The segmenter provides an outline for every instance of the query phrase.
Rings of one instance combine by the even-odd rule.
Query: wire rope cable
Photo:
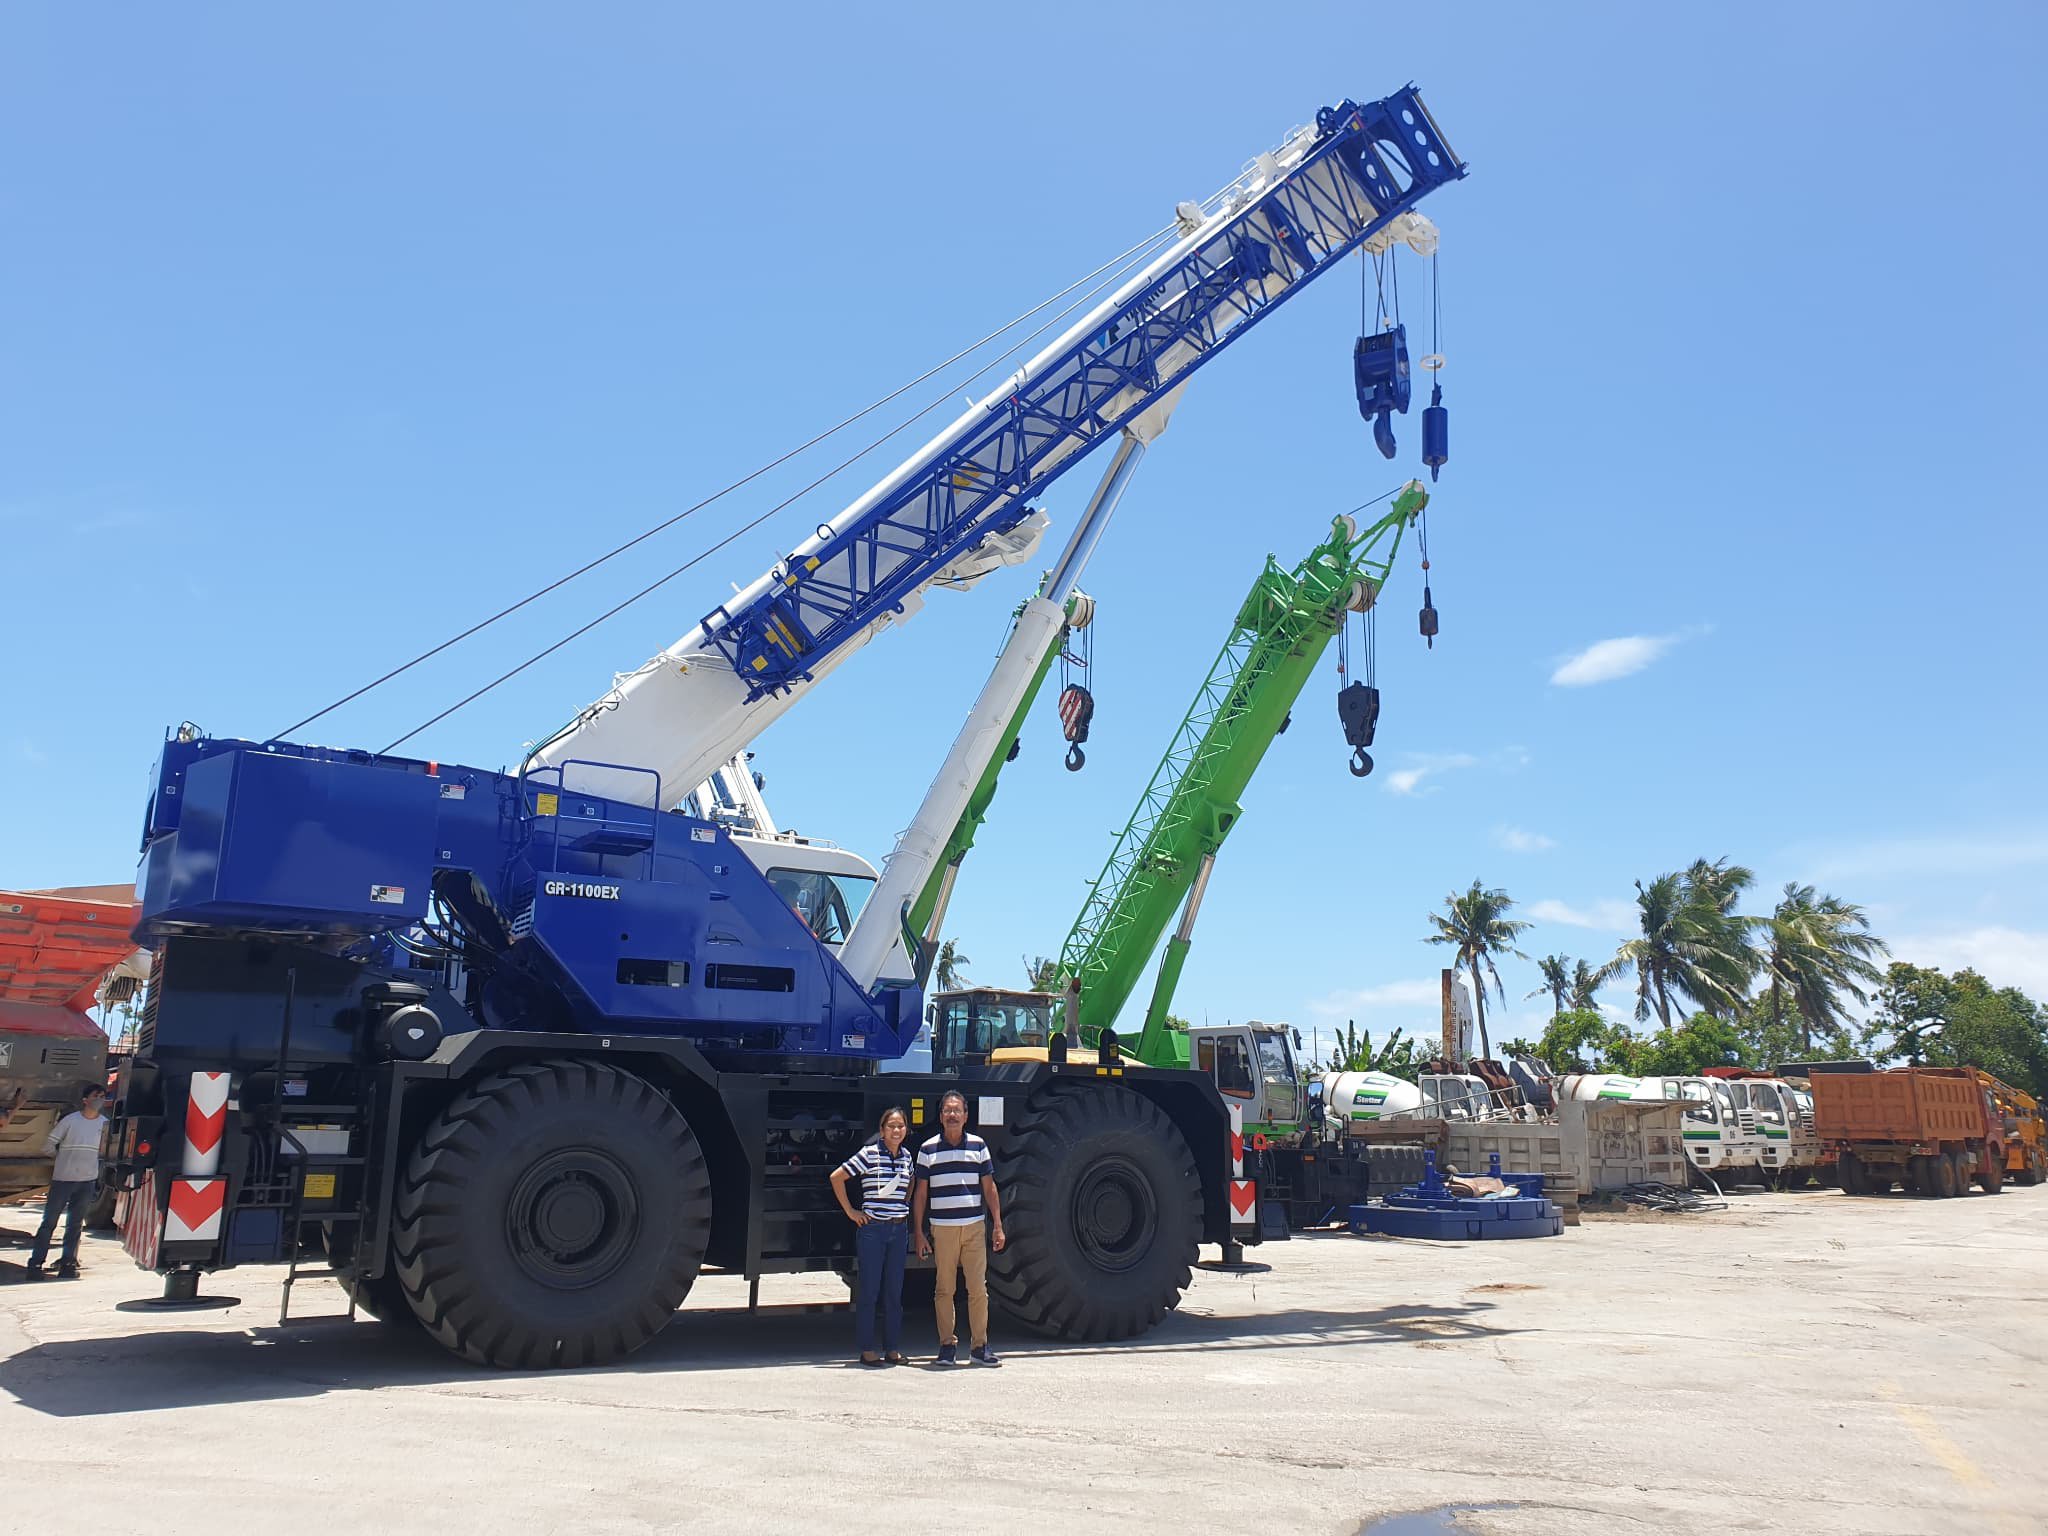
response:
[[[649,595],[761,525],[824,484],[946,402],[954,386],[949,386],[946,395],[931,402],[820,476],[661,577],[560,638],[380,749],[386,754],[485,695]],[[1090,274],[1091,278],[1122,262],[1121,269],[1016,342],[1009,349],[968,376],[969,382],[1045,333],[1100,290],[1118,281],[1137,255],[1171,230],[1169,226]],[[524,755],[529,759],[604,704],[584,710]],[[1071,293],[1075,284],[1061,292]],[[1042,303],[1032,313],[1045,309]]]
[[[1115,268],[1117,278],[1139,257],[1176,229],[1170,222],[1044,300],[885,395],[690,506],[532,592],[276,733],[277,737],[287,737],[625,553],[797,457],[945,371],[1091,282],[1089,297],[1106,285],[1095,280]],[[834,470],[835,474],[949,399],[955,386],[949,386],[946,396],[923,409]],[[959,382],[970,383],[1049,328],[1049,321]],[[1055,321],[1078,306],[1072,302],[1056,314]],[[829,475],[807,486],[800,496],[821,485]],[[790,504],[787,500],[771,510],[779,511]],[[727,539],[711,549],[723,548]]]

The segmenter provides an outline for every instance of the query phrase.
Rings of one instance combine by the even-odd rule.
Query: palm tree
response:
[[[1027,973],[1026,987],[1030,992],[1054,992],[1059,990],[1059,966],[1057,960],[1043,956],[1024,956],[1023,960]]]
[[[1456,964],[1465,965],[1472,979],[1475,999],[1475,1021],[1479,1030],[1482,1058],[1492,1056],[1484,1017],[1485,979],[1490,975],[1496,993],[1504,1003],[1505,995],[1493,958],[1505,954],[1528,958],[1512,946],[1517,936],[1532,925],[1506,916],[1515,903],[1502,889],[1486,889],[1477,878],[1466,892],[1447,895],[1444,912],[1428,915],[1437,932],[1427,935],[1427,942],[1453,946]]]
[[[1730,1012],[1745,995],[1760,965],[1749,935],[1756,922],[1734,913],[1734,903],[1755,878],[1748,869],[1722,861],[1697,861],[1684,872],[1659,875],[1647,885],[1636,881],[1641,936],[1622,943],[1613,958],[1595,974],[1597,984],[1633,968],[1637,982],[1636,1019],[1647,1020],[1653,1005],[1663,1028],[1671,1028],[1674,995],[1705,1012]]]
[[[965,986],[968,980],[964,968],[972,959],[960,952],[956,939],[946,939],[939,948],[934,963],[934,977],[937,991],[953,991]]]
[[[1576,998],[1573,992],[1574,978],[1571,958],[1560,954],[1542,957],[1537,963],[1543,984],[1525,995],[1525,1001],[1547,993],[1553,998],[1554,1014],[1566,1012],[1569,998],[1575,1006]],[[1586,963],[1580,960],[1578,967],[1581,972],[1587,972]]]
[[[1570,985],[1570,1006],[1573,1011],[1597,1011],[1596,992],[1602,980],[1598,971],[1583,959],[1575,960]]]
[[[1884,942],[1869,932],[1868,919],[1861,908],[1828,895],[1817,895],[1814,886],[1787,882],[1782,898],[1765,927],[1766,945],[1763,969],[1768,978],[1772,1024],[1781,1024],[1784,998],[1788,993],[1799,1010],[1802,1051],[1811,1052],[1813,1029],[1845,1028],[1848,1023],[1838,996],[1845,992],[1860,1005],[1870,1000],[1865,987],[1876,987],[1885,977],[1874,960],[1890,953]]]

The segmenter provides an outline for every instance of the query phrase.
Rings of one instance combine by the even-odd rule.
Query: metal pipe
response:
[[[1064,604],[1069,590],[1077,581],[1145,450],[1145,443],[1127,432],[1122,435],[1114,457],[1042,592],[1054,602]]]

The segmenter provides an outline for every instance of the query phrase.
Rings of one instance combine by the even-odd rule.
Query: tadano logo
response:
[[[593,883],[576,881],[548,880],[544,886],[544,893],[553,896],[567,896],[616,901],[620,899],[620,886],[616,884]]]

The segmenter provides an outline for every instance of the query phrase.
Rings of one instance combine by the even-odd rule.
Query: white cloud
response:
[[[1409,1015],[1423,1009],[1432,1021],[1438,1016],[1441,1005],[1441,983],[1439,978],[1395,981],[1362,988],[1336,991],[1309,1003],[1309,1013],[1327,1018],[1353,1018],[1378,1011],[1395,1010]]]
[[[1618,679],[1645,669],[1677,642],[1680,636],[1674,634],[1661,636],[1629,636],[1604,639],[1569,657],[1556,668],[1550,679],[1552,685],[1573,687],[1590,685]]]
[[[1531,853],[1545,851],[1556,847],[1555,840],[1545,835],[1501,824],[1494,829],[1493,836],[1496,845],[1507,851],[1515,853]]]
[[[1883,840],[1849,847],[1792,852],[1787,861],[1804,871],[1804,878],[1820,883],[1868,878],[1970,876],[2000,873],[2048,863],[2048,830],[2022,829],[2000,837],[1966,836],[1939,836]]]
[[[1596,901],[1585,907],[1575,907],[1554,899],[1543,899],[1532,903],[1525,909],[1529,919],[1540,922],[1549,922],[1607,932],[1622,933],[1635,929],[1639,922],[1638,910],[1634,902],[1611,899]]]
[[[1441,754],[1407,754],[1407,766],[1387,774],[1383,782],[1389,792],[1402,795],[1412,795],[1422,790],[1426,779],[1452,770],[1473,767],[1478,760],[1467,752]]]
[[[1977,971],[1994,987],[2017,987],[2037,999],[2048,998],[2048,932],[2026,932],[2001,925],[1918,936],[1895,938],[1888,941],[1894,958],[1951,972],[1965,968]]]

